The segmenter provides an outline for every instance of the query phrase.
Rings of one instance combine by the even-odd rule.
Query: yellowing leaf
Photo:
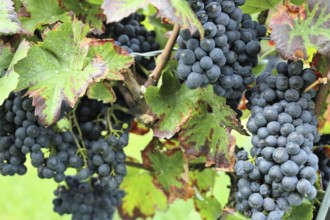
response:
[[[100,101],[101,101],[104,103],[111,103],[116,101],[116,97],[115,93],[112,88],[108,83],[104,82],[98,82],[89,87],[87,94],[87,95],[90,99],[94,99]]]
[[[120,187],[122,189],[127,193],[123,200],[121,207],[121,215],[128,216],[129,218],[136,217],[135,212],[139,212],[143,216],[152,216],[156,211],[160,211],[164,210],[167,206],[167,199],[164,193],[154,185],[152,176],[145,172],[141,173],[139,169],[133,168],[128,169],[128,175],[124,179]]]

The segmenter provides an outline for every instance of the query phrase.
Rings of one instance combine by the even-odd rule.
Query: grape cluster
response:
[[[260,51],[259,37],[265,36],[267,28],[252,20],[251,16],[243,13],[239,6],[243,5],[246,1],[230,0],[190,0],[189,2],[192,8],[203,25],[205,33],[204,38],[200,41],[199,31],[192,35],[188,30],[181,30],[177,41],[179,49],[175,56],[180,61],[177,70],[177,74],[180,79],[185,80],[188,88],[193,89],[205,86],[210,83],[214,83],[214,90],[217,95],[226,97],[228,99],[237,101],[241,96],[247,85],[249,85],[254,82],[254,77],[252,74],[252,67],[258,64],[258,60],[257,56]]]
[[[32,105],[32,100],[26,97],[22,97],[22,93],[12,93],[0,109],[0,120],[1,128],[0,171],[3,176],[17,174],[24,175],[27,170],[25,165],[26,157],[29,153],[31,160],[31,164],[38,169],[38,176],[41,178],[53,178],[57,182],[62,182],[65,178],[65,172],[68,167],[79,168],[83,167],[83,161],[77,154],[77,147],[74,141],[73,135],[69,132],[55,132],[52,127],[46,128],[38,123],[37,117],[34,114],[34,108]]]
[[[85,141],[87,151],[86,166],[80,170],[76,176],[66,178],[67,187],[63,186],[59,186],[53,193],[58,197],[53,201],[54,207],[54,211],[62,215],[65,214],[72,214],[72,219],[111,219],[114,212],[114,208],[119,204],[124,194],[118,190],[120,184],[127,173],[125,162],[126,156],[123,149],[128,143],[128,131],[119,138],[113,135],[107,138],[100,138],[95,141]]]
[[[278,74],[274,75],[267,73],[257,78],[257,86],[250,92],[248,97],[250,105],[251,115],[247,123],[247,128],[253,135],[252,139],[251,158],[247,159],[247,153],[243,151],[237,154],[236,172],[239,178],[238,186],[239,190],[236,195],[237,209],[253,219],[280,219],[284,212],[291,206],[297,206],[301,204],[304,197],[311,199],[315,198],[317,191],[313,185],[317,179],[318,158],[312,151],[313,145],[321,139],[316,127],[318,122],[314,112],[315,105],[313,99],[316,93],[314,89],[304,92],[305,88],[317,79],[312,69],[303,69],[303,61],[296,62],[280,62],[276,67]]]
[[[113,208],[119,205],[123,196],[124,196],[124,192],[119,190],[114,190],[108,187],[102,183],[103,182],[96,178],[91,178],[91,184],[86,182],[82,182],[78,179],[74,177],[68,176],[66,179],[67,188],[66,186],[61,186],[53,192],[56,197],[53,201],[54,207],[54,211],[62,215],[67,214],[72,214],[72,220],[89,220],[93,219],[106,220],[112,219],[115,209]]]
[[[110,219],[114,208],[120,201],[123,194],[117,190],[126,173],[125,161],[126,157],[123,149],[128,143],[128,126],[124,123],[130,123],[133,118],[125,113],[118,114],[114,121],[108,113],[109,106],[102,103],[85,97],[81,99],[73,115],[69,117],[75,117],[72,131],[59,131],[52,126],[46,128],[38,122],[38,118],[34,114],[35,109],[30,98],[22,96],[23,92],[18,93],[12,93],[0,108],[0,174],[5,175],[25,174],[27,170],[25,163],[28,155],[30,155],[32,166],[37,168],[39,178],[52,178],[59,183],[65,180],[69,188],[62,186],[57,190],[58,199],[54,200],[55,210],[60,214],[69,213],[73,214],[73,219]],[[66,177],[67,168],[73,168],[78,171],[76,177]],[[82,199],[85,194],[87,199],[94,199],[96,203],[90,204]],[[82,187],[83,191],[77,192]],[[99,209],[101,214],[96,214]],[[121,122],[121,118],[126,122]]]
[[[123,196],[122,192],[117,190],[124,177],[127,174],[125,162],[126,156],[123,149],[128,143],[128,127],[123,128],[124,123],[112,123],[110,128],[107,123],[112,122],[108,113],[108,106],[98,101],[83,98],[76,109],[76,114],[82,138],[82,143],[80,143],[81,158],[83,162],[83,166],[79,170],[76,176],[72,178],[68,177],[66,180],[68,187],[61,186],[54,192],[58,196],[54,201],[55,206],[54,210],[60,214],[72,214],[72,219],[111,219],[114,209],[118,204]],[[91,203],[83,199],[85,195],[89,199],[93,194],[95,203]],[[126,114],[125,117],[128,123],[132,120],[132,117]],[[85,187],[85,192],[78,192],[80,187]],[[78,127],[75,130],[75,133],[79,133]],[[91,186],[87,188],[89,182]],[[94,106],[89,108],[87,106]],[[103,134],[105,131],[106,135]]]
[[[328,186],[330,178],[330,160],[325,152],[325,145],[329,145],[330,143],[330,135],[328,134],[326,135],[322,135],[321,138],[320,142],[316,145],[318,145],[316,149],[314,151],[317,156],[318,156],[319,160],[319,167],[322,183],[323,189],[326,189]]]
[[[135,52],[141,53],[159,50],[160,46],[155,40],[156,35],[156,31],[148,31],[141,23],[145,18],[144,14],[135,13],[119,22],[114,24],[106,25],[106,36],[116,39],[117,44],[125,49],[130,53]],[[140,56],[135,56],[135,62],[144,66],[147,70],[151,70],[155,68],[155,63],[153,58],[148,59]]]

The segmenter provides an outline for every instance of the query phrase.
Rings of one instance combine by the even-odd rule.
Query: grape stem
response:
[[[128,166],[137,168],[146,170],[152,172],[154,171],[152,168],[144,166],[143,164],[131,162],[132,161],[125,161],[125,164]]]
[[[183,172],[182,177],[187,184],[189,181],[189,163],[187,158],[184,158],[184,174]]]
[[[310,90],[316,86],[322,83],[323,84],[327,84],[328,80],[328,78],[326,77],[322,77],[324,78],[320,78],[313,83],[304,90],[304,93],[308,92]]]
[[[133,112],[136,113],[138,115],[143,114],[147,112],[148,108],[145,101],[142,96],[141,90],[141,86],[140,85],[136,80],[131,70],[127,70],[126,74],[124,74],[125,76],[124,86],[126,86],[129,91],[131,96],[130,101],[132,101],[134,102],[129,104],[133,106],[138,106],[138,109],[135,108],[136,111],[139,111],[137,112]],[[122,91],[122,93],[126,101],[127,101],[126,98],[128,98],[127,94],[126,96]],[[124,89],[120,89],[121,91]]]
[[[170,57],[174,46],[176,42],[177,38],[179,34],[180,29],[180,25],[179,24],[175,24],[172,33],[161,55],[159,61],[156,66],[152,73],[150,74],[149,78],[145,84],[144,85],[146,88],[157,83],[161,75],[163,69],[168,61]]]

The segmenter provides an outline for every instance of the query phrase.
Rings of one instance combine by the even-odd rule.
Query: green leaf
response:
[[[4,101],[9,95],[13,90],[15,90],[18,84],[19,80],[19,75],[15,72],[15,68],[14,67],[17,63],[19,61],[23,59],[27,56],[28,50],[30,49],[30,45],[27,41],[23,40],[20,44],[13,57],[6,73],[4,76],[0,78],[0,86],[1,90],[0,95],[0,105],[2,105]]]
[[[306,2],[304,1],[306,0],[291,0],[291,3],[296,5],[300,5]]]
[[[62,2],[64,6],[67,10],[69,10],[73,11],[76,16],[80,16],[78,17],[85,22],[86,22],[93,28],[95,28],[94,33],[96,33],[101,34],[102,32],[103,23],[102,16],[102,12],[100,6],[103,2],[103,0],[88,0],[87,2],[83,1],[62,0]]]
[[[112,88],[110,84],[106,82],[98,82],[90,86],[87,92],[87,96],[91,99],[95,99],[96,100],[101,101],[104,103],[112,103],[116,101],[116,97],[115,93]]]
[[[204,30],[200,22],[197,18],[195,14],[190,7],[189,3],[184,0],[161,0],[163,1],[155,0],[137,0],[133,1],[129,0],[105,0],[102,6],[104,13],[107,17],[107,23],[115,22],[119,21],[133,13],[139,9],[145,7],[149,4],[154,5],[159,11],[158,16],[163,18],[167,18],[174,24],[180,24],[181,28],[188,29],[193,33],[198,30],[201,34],[201,36],[204,36]]]
[[[313,207],[310,201],[305,201],[299,206],[295,207],[291,207],[290,211],[286,212],[283,217],[282,219],[285,220],[312,220],[313,218]]]
[[[157,212],[153,218],[153,220],[172,220],[177,219],[179,220],[184,219],[201,220],[200,214],[199,213],[195,211],[193,198],[186,201],[181,199],[176,199],[171,205],[170,203],[169,209],[165,212]]]
[[[233,212],[235,213],[225,213],[221,218],[221,220],[250,220],[250,218],[245,217],[245,216],[238,212]]]
[[[15,54],[11,51],[11,47],[9,46],[0,44],[0,75],[1,77],[2,72],[9,67],[11,61],[14,55]]]
[[[14,3],[10,0],[1,0],[0,5],[0,35],[3,34],[10,34],[17,33],[21,31],[21,24],[19,20],[17,14],[14,9],[13,6]]]
[[[199,211],[201,216],[203,220],[211,220],[218,219],[220,216],[222,212],[222,208],[220,203],[219,202],[215,197],[211,196],[212,197],[207,197],[202,200],[196,199],[195,200],[195,204],[197,211]]]
[[[163,74],[162,81],[163,83],[161,87],[159,88],[152,86],[148,88],[145,94],[145,98],[147,103],[150,107],[152,111],[159,119],[159,120],[154,127],[154,135],[158,137],[165,138],[170,138],[176,133],[180,130],[180,128],[190,117],[194,107],[198,99],[198,90],[190,90],[185,86],[181,86],[178,80],[168,68]]]
[[[330,56],[330,5],[328,0],[321,0],[319,1],[309,1],[309,4],[304,11],[304,6],[300,6],[299,10],[291,11],[289,7],[284,6],[278,7],[278,12],[271,17],[270,27],[272,30],[271,38],[276,44],[276,48],[277,50],[283,58],[288,59],[296,60],[300,58],[306,60],[314,55],[315,49],[317,49],[320,54]]]
[[[88,86],[96,80],[100,79],[105,77],[106,71],[105,64],[94,60],[87,62],[86,56],[89,50],[89,46],[90,40],[85,37],[89,30],[89,26],[85,26],[76,20],[75,21],[62,24],[54,30],[48,32],[44,41],[32,47],[29,52],[27,57],[19,62],[14,68],[20,76],[19,84],[17,90],[29,88],[28,93],[33,99],[33,105],[36,106],[35,114],[39,116],[39,121],[46,126],[50,125],[57,121],[60,115],[62,103],[66,102],[69,106],[74,107],[79,97],[83,96]]]
[[[167,206],[167,199],[165,195],[161,190],[157,188],[153,182],[153,177],[148,174],[150,173],[143,172],[141,173],[139,169],[133,168],[128,168],[128,175],[124,179],[120,187],[122,189],[126,192],[126,196],[123,199],[121,207],[121,214],[130,217],[128,218],[136,217],[135,214],[137,212],[144,216],[152,216],[156,211],[160,211],[164,210]]]
[[[64,22],[69,20],[70,22],[71,18],[65,10],[61,9],[59,5],[58,0],[25,0],[26,6],[27,11],[30,12],[31,16],[29,17],[22,17],[21,20],[23,28],[24,29],[29,33],[33,33],[35,29],[40,27],[41,25],[50,24],[57,22],[59,20]]]
[[[102,59],[102,62],[106,62],[107,72],[106,78],[109,80],[124,80],[124,77],[121,72],[123,72],[131,66],[134,62],[134,58],[121,48],[115,45],[113,40],[93,40],[92,42],[92,46],[88,55],[89,58],[98,59]]]
[[[182,145],[186,150],[185,152],[190,156],[195,156],[207,155],[208,160],[208,164],[215,164],[217,168],[222,168],[229,170],[233,168],[234,161],[233,154],[235,142],[228,129],[230,127],[246,135],[246,132],[235,117],[236,113],[232,110],[224,103],[226,102],[225,98],[215,95],[212,86],[208,86],[207,88],[199,89],[200,93],[198,109],[199,111],[188,120],[184,125],[181,132],[179,134],[179,139]]]
[[[87,0],[88,3],[100,5],[103,3],[103,0]]]
[[[230,197],[230,191],[235,187],[231,184],[233,184],[230,179],[230,177],[225,173],[227,172],[216,172],[214,184],[212,191],[212,192],[221,204],[227,204],[228,207],[228,202],[232,202],[233,201],[229,201]]]
[[[177,180],[181,177],[180,176],[184,171],[183,164],[184,166],[183,153],[180,151],[178,151],[172,155],[166,155],[165,153],[157,152],[150,152],[148,155],[150,159],[158,181],[164,187],[165,191],[170,191],[170,188],[174,186],[177,187],[182,187],[182,183]]]
[[[57,127],[60,131],[68,131],[72,130],[72,126],[71,121],[66,117],[64,117],[56,123]]]
[[[259,12],[270,9],[275,9],[275,6],[282,0],[261,0],[263,1],[257,0],[247,0],[243,6],[240,8],[242,9],[244,13],[251,14],[259,13]]]
[[[215,171],[211,169],[205,169],[201,171],[196,170],[192,172],[190,172],[190,178],[194,185],[196,185],[199,191],[201,192],[205,192],[209,191],[211,187],[213,187],[215,175]]]

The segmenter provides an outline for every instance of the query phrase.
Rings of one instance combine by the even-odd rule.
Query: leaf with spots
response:
[[[15,70],[20,76],[19,82],[17,90],[28,88],[27,94],[33,98],[33,104],[35,107],[35,114],[39,116],[39,121],[46,126],[51,125],[59,119],[61,112],[61,106],[66,104],[73,108],[77,102],[78,98],[84,95],[89,85],[95,81],[104,78],[107,72],[106,64],[100,59],[86,59],[90,46],[90,40],[85,37],[89,30],[89,27],[76,20],[72,22],[68,22],[57,26],[54,30],[47,32],[45,40],[37,45],[32,46],[28,53],[27,57],[17,63]]]
[[[169,19],[173,24],[180,24],[181,28],[188,29],[193,33],[198,30],[201,34],[201,36],[204,36],[204,30],[200,22],[197,18],[195,14],[190,7],[189,3],[184,0],[137,0],[133,1],[129,0],[105,0],[102,6],[104,12],[107,17],[107,23],[117,22],[128,16],[138,10],[138,9],[146,7],[148,4],[152,4],[154,6],[158,9],[158,16],[160,17]]]

